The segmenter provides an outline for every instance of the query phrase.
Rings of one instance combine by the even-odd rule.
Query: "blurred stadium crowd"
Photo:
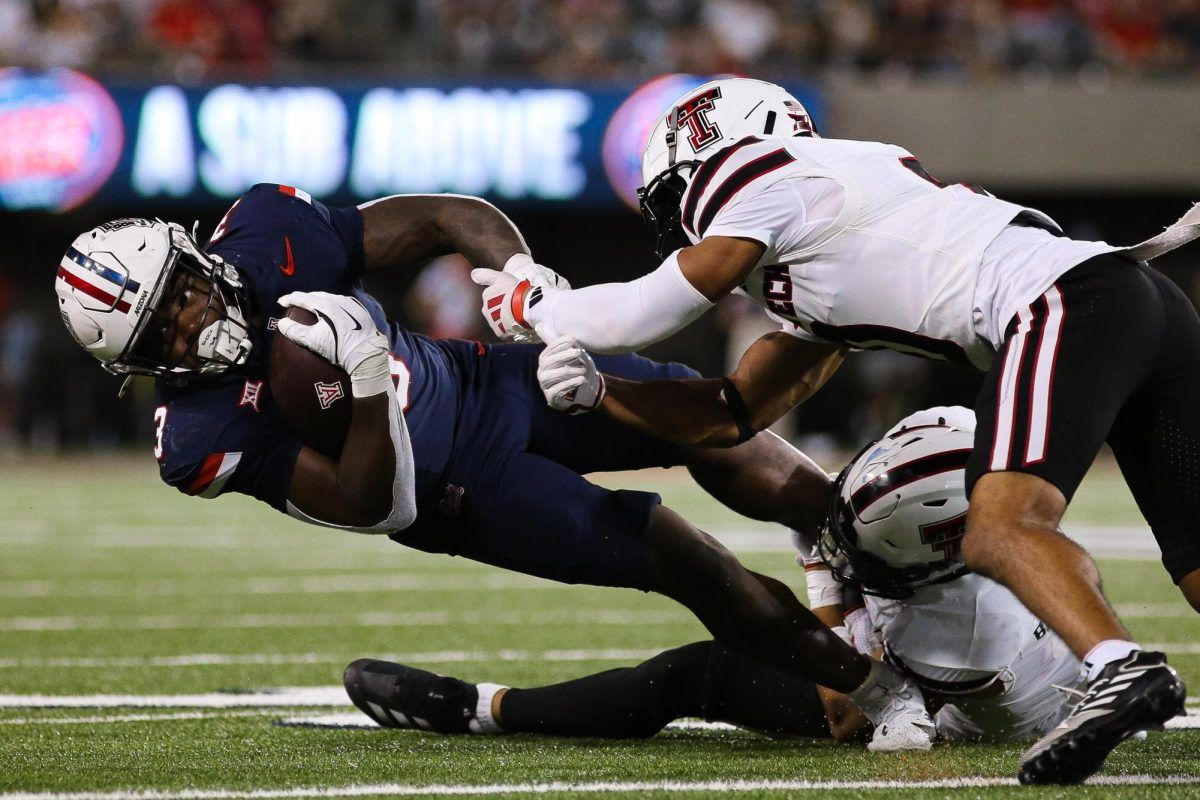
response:
[[[553,80],[634,80],[664,72],[749,72],[763,77],[845,71],[983,78],[1023,71],[1102,75],[1111,71],[1173,76],[1200,70],[1200,0],[0,0],[0,63],[35,67],[72,66],[107,75],[144,74],[148,66],[181,81],[211,79],[234,73],[241,78],[336,70],[425,76],[516,75]]]

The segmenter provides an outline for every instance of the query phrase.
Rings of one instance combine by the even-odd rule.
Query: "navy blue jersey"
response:
[[[380,305],[362,291],[358,279],[363,270],[363,223],[358,208],[329,208],[293,187],[259,183],[238,199],[220,222],[204,249],[236,267],[250,294],[253,349],[246,364],[215,379],[173,388],[160,379],[157,384],[156,453],[163,480],[189,494],[213,498],[226,491],[244,492],[285,511],[290,480],[301,444],[285,425],[272,399],[267,378],[267,358],[276,322],[284,314],[277,298],[294,291],[323,291],[357,296],[368,308],[379,329],[387,333],[392,354],[392,372],[412,440],[419,496],[431,489],[444,470],[452,446],[463,372],[473,359],[474,343],[431,340],[388,322]]]

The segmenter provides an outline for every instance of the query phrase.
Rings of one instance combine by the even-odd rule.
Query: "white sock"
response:
[[[1108,664],[1126,657],[1132,652],[1141,650],[1140,646],[1134,642],[1122,640],[1105,640],[1094,647],[1088,652],[1083,661],[1084,665],[1087,670],[1087,679],[1089,683],[1095,680],[1098,675]]]
[[[497,692],[508,687],[492,683],[481,683],[476,686],[478,693],[478,698],[474,717],[469,723],[469,730],[476,734],[498,734],[504,732],[493,716],[492,711],[492,701]]]

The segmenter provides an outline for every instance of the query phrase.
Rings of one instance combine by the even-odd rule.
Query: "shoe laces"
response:
[[[1074,700],[1077,703],[1081,701],[1086,696],[1085,692],[1075,688],[1067,686],[1055,684],[1051,684],[1052,688],[1064,693]]]

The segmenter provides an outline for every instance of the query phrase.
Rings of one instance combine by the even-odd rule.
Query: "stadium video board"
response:
[[[202,87],[106,84],[69,69],[38,73],[0,69],[0,208],[63,211],[89,203],[131,208],[146,202],[196,208],[221,208],[256,182],[276,182],[299,186],[329,202],[352,203],[388,194],[450,192],[485,196],[508,205],[603,208],[635,203],[642,148],[651,128],[670,101],[707,79],[688,75],[666,75],[641,86],[586,87],[547,85],[355,86],[221,84]],[[789,86],[819,119],[820,101],[811,87]]]

